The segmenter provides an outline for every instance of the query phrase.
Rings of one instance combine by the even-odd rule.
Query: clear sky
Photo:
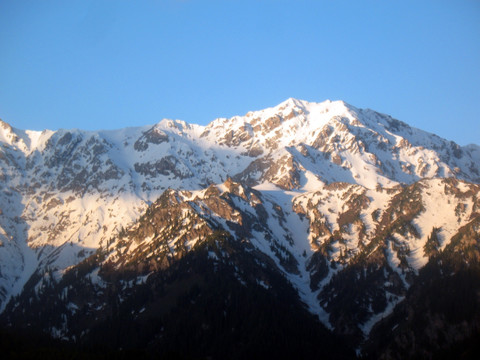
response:
[[[311,101],[343,100],[355,106],[384,112],[411,125],[434,133],[463,145],[470,143],[480,144],[480,119],[477,110],[480,104],[480,0],[388,0],[369,1],[273,0],[212,1],[204,0],[120,0],[98,1],[0,0],[0,118],[17,128],[38,130],[63,128],[106,129],[152,124],[164,118],[181,119],[191,123],[205,124],[218,117],[229,117],[275,105],[290,97]]]

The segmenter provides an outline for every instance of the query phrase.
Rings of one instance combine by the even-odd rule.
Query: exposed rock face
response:
[[[217,119],[205,127],[165,119],[154,126],[102,132],[71,130],[35,132],[18,130],[0,121],[0,298],[2,309],[9,303],[3,319],[7,324],[36,322],[20,310],[48,297],[64,305],[66,318],[54,318],[41,328],[57,337],[82,339],[82,326],[70,325],[82,310],[94,319],[103,307],[114,314],[104,295],[92,301],[93,292],[109,293],[119,304],[138,290],[147,275],[168,274],[181,263],[200,247],[209,264],[225,263],[239,269],[233,279],[274,291],[277,275],[282,277],[298,299],[329,328],[356,349],[364,345],[367,353],[382,340],[381,331],[386,326],[397,326],[399,334],[392,343],[380,344],[387,359],[399,348],[406,357],[413,354],[407,343],[418,340],[427,347],[450,332],[461,342],[478,333],[476,309],[470,322],[461,316],[452,320],[442,312],[445,304],[436,304],[436,310],[404,319],[426,295],[420,287],[432,267],[438,281],[430,283],[431,289],[446,280],[446,270],[463,279],[477,264],[480,166],[480,149],[476,146],[462,147],[374,111],[358,109],[341,102],[311,103],[290,99],[276,107],[228,119]],[[237,252],[252,253],[257,265],[232,264],[227,258],[232,242]],[[79,289],[80,284],[89,284],[87,298],[63,295],[69,285]],[[428,323],[428,335],[406,332],[413,323],[418,328]],[[257,266],[276,274],[264,275]],[[123,285],[115,282],[117,271]],[[477,281],[476,273],[467,281]],[[151,286],[162,286],[160,280]]]
[[[193,177],[193,173],[185,166],[173,156],[167,156],[154,162],[138,163],[134,163],[134,168],[136,172],[145,176],[156,177],[160,175],[169,176],[173,176],[182,180],[189,177]]]
[[[139,151],[144,151],[148,149],[149,144],[158,145],[164,142],[168,142],[169,138],[167,134],[158,128],[154,127],[147,131],[143,133],[143,134],[134,144],[134,150]]]

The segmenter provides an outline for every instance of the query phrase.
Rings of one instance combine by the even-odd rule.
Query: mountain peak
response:
[[[290,98],[275,106],[228,119],[217,119],[205,127],[167,118],[153,125],[109,131],[62,130],[37,132],[12,128],[9,124],[0,121],[0,309],[11,324],[31,324],[52,335],[88,344],[89,329],[114,323],[141,330],[152,313],[176,303],[179,310],[203,300],[204,292],[191,287],[222,274],[239,289],[286,294],[270,274],[288,280],[288,290],[328,327],[355,340],[355,347],[408,295],[408,290],[430,258],[434,260],[453,247],[477,260],[479,219],[479,185],[460,180],[480,183],[480,147],[462,147],[374,111],[358,109],[342,101],[311,102]],[[222,320],[207,325],[200,316],[199,330],[236,318],[216,306]],[[191,281],[165,282],[166,273],[192,276]],[[46,303],[53,306],[40,321],[36,316]],[[202,278],[191,264],[213,271]],[[153,337],[160,339],[171,330],[162,323],[162,331]],[[182,258],[187,271],[174,272]],[[237,327],[237,319],[218,330]],[[91,339],[97,341],[99,332],[92,331]],[[239,259],[231,257],[238,249]],[[391,319],[406,319],[399,315]],[[399,324],[389,324],[390,330]]]
[[[5,122],[1,119],[0,120],[0,131],[1,133],[10,132],[8,133],[13,132],[13,129],[11,125]]]
[[[280,109],[291,108],[303,108],[306,103],[308,103],[308,102],[303,100],[290,97],[286,100],[274,107]]]
[[[276,106],[272,108],[266,109],[267,110],[271,109],[280,113],[285,113],[293,110],[298,112],[313,113],[329,113],[333,116],[338,115],[352,114],[355,117],[359,109],[349,104],[342,100],[333,100],[327,99],[321,102],[311,102],[304,100],[293,98],[289,98]]]
[[[4,122],[0,117],[0,128],[5,128],[3,129],[10,127],[11,129],[11,127],[8,123]]]
[[[11,125],[7,123],[0,119],[0,141],[11,145],[19,140],[19,138],[14,129]]]

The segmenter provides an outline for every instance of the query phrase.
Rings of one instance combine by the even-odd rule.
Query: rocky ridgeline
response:
[[[133,323],[158,308],[157,296],[169,310],[183,291],[172,290],[172,300],[162,291],[160,297],[155,290],[167,278],[173,289],[186,285],[171,271],[179,266],[188,268],[189,259],[204,256],[213,272],[200,282],[208,285],[220,263],[226,265],[241,289],[254,285],[269,292],[289,288],[305,307],[353,348],[381,346],[389,357],[396,350],[408,355],[408,338],[421,341],[428,351],[442,351],[434,342],[452,330],[462,342],[475,333],[477,319],[460,326],[455,319],[444,319],[435,336],[405,335],[408,326],[402,314],[423,298],[418,286],[431,266],[439,279],[443,278],[445,257],[474,268],[478,262],[479,180],[480,151],[477,146],[462,147],[374,111],[358,109],[341,102],[311,103],[290,99],[276,107],[228,119],[217,119],[205,127],[165,119],[153,126],[98,132],[67,130],[37,132],[16,130],[4,122],[0,123],[0,296],[4,310],[3,325],[33,326],[60,338],[90,341],[87,329],[118,316],[119,306],[131,314]],[[26,309],[40,305],[47,297],[64,310],[55,317],[40,319]],[[399,330],[394,344],[381,339],[381,328],[387,325]],[[151,293],[128,307],[133,296],[144,290]],[[79,313],[91,320],[74,326]],[[452,272],[462,277],[464,268],[457,264]],[[279,286],[278,276],[287,281]],[[235,260],[228,260],[233,250]]]

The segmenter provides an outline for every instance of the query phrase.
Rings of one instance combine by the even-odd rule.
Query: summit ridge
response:
[[[57,291],[59,301],[65,308],[64,319],[36,325],[55,337],[69,339],[88,336],[85,330],[68,326],[80,307],[94,318],[97,309],[110,307],[104,298],[92,296],[96,292],[114,293],[120,300],[133,296],[128,287],[119,289],[111,283],[112,270],[132,287],[147,284],[148,277],[179,265],[179,261],[204,248],[207,262],[220,266],[243,257],[242,252],[250,253],[266,272],[256,280],[239,262],[234,278],[241,284],[257,284],[270,292],[275,282],[270,271],[275,271],[288,281],[302,304],[335,334],[348,337],[352,346],[368,348],[368,338],[410,300],[423,271],[442,257],[464,251],[477,252],[479,218],[480,151],[477,145],[461,146],[373,110],[357,108],[342,101],[309,102],[290,98],[276,106],[230,118],[219,118],[204,126],[177,120],[164,119],[153,125],[105,131],[61,130],[32,131],[16,129],[0,121],[0,307],[5,324],[36,322],[17,310]],[[88,305],[65,295],[88,279]],[[400,321],[395,324],[402,330],[405,325]],[[73,277],[79,283],[67,283]]]

